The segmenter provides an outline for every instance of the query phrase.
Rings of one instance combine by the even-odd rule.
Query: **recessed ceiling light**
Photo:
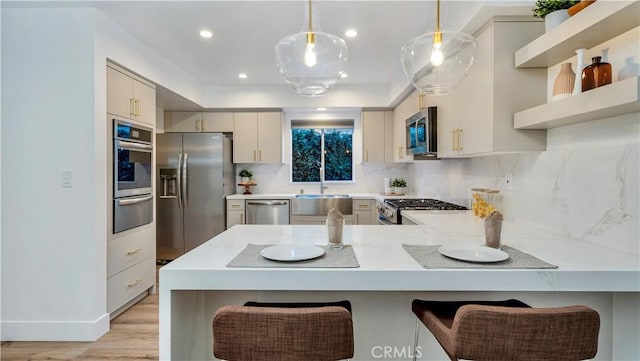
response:
[[[351,38],[356,37],[358,34],[356,30],[354,29],[348,29],[347,31],[346,29],[345,35],[346,37]]]
[[[246,73],[239,73],[238,76],[238,78],[243,79],[247,79],[247,77],[248,77]]]
[[[204,38],[211,38],[213,34],[212,33],[211,31],[207,30],[201,30],[200,32],[200,36]]]
[[[348,74],[344,72],[343,71],[340,75],[341,78],[347,78],[348,76]]]
[[[328,109],[324,107],[320,107],[315,109],[318,111],[325,111]]]

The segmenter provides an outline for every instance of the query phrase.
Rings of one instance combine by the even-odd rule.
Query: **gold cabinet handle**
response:
[[[405,148],[401,147],[398,147],[398,157],[399,159],[403,159],[403,149]]]
[[[127,251],[127,255],[131,255],[136,253],[142,250],[141,248],[137,248],[129,251]]]
[[[366,204],[360,204],[359,207],[362,208],[368,208],[368,205]]]
[[[136,279],[136,280],[128,284],[127,287],[130,288],[135,286],[141,282],[143,281],[140,279]]]
[[[135,116],[135,107],[134,103],[135,99],[133,98],[131,98],[129,99],[130,103],[130,113],[129,113],[131,117]]]
[[[135,114],[137,117],[141,117],[142,115],[140,109],[140,100],[136,100],[134,101],[135,105]]]
[[[244,224],[244,216],[242,212],[240,213],[239,214],[240,220],[239,218],[240,224]]]
[[[202,132],[203,132],[207,129],[205,129],[204,120],[202,119],[200,119],[200,127]]]
[[[199,119],[196,119],[195,122],[195,131],[198,132],[200,131]]]
[[[365,150],[365,162],[368,162],[369,160],[368,154],[368,150]]]
[[[462,151],[463,149],[463,147],[461,141],[461,136],[463,132],[463,129],[459,129],[458,134],[458,150]]]
[[[233,208],[238,208],[241,206],[237,204],[235,204],[230,206]]]
[[[255,150],[253,150],[253,161],[256,162],[257,160],[257,151]]]
[[[359,215],[357,214],[355,214],[356,219],[355,222],[357,224],[359,224]]]
[[[258,161],[261,162],[262,162],[262,150],[259,150],[258,153]]]

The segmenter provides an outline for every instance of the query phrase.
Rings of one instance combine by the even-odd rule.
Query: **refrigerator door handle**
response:
[[[183,198],[183,202],[184,208],[188,208],[188,200],[189,196],[188,187],[188,153],[184,153],[184,157],[182,165],[182,172]]]
[[[182,153],[179,153],[178,157],[177,174],[177,190],[178,208],[181,209],[183,208],[182,199],[182,179],[181,175],[182,159]]]

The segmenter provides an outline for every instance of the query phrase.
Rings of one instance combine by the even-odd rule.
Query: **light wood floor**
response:
[[[158,294],[146,296],[138,303],[111,321],[110,331],[95,342],[4,342],[0,343],[0,361],[54,360],[155,360],[159,360],[158,339],[159,324],[158,315]]]

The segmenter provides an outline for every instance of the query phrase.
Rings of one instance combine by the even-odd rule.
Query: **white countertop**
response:
[[[503,243],[558,266],[558,269],[483,269],[480,264],[477,269],[423,269],[402,247],[402,243],[431,245],[450,244],[484,244],[482,221],[468,211],[452,212],[435,212],[407,211],[402,214],[426,225],[415,226],[379,226],[375,225],[345,226],[343,242],[353,246],[360,268],[288,268],[226,268],[227,264],[249,244],[326,244],[326,226],[304,225],[237,225],[160,269],[161,284],[171,289],[250,290],[358,290],[383,291],[387,290],[480,291],[571,291],[640,292],[640,258],[590,243],[559,239],[540,233],[522,232],[519,225],[503,222]]]
[[[266,193],[262,194],[252,194],[248,195],[242,194],[232,194],[227,196],[226,198],[232,200],[255,199],[290,199],[296,197],[297,193]],[[415,198],[418,196],[404,195],[390,195],[379,193],[348,193],[349,196],[354,199],[376,199],[383,200],[381,199],[400,198]],[[340,194],[346,194],[344,193],[337,193]],[[313,194],[312,192],[307,194]]]

